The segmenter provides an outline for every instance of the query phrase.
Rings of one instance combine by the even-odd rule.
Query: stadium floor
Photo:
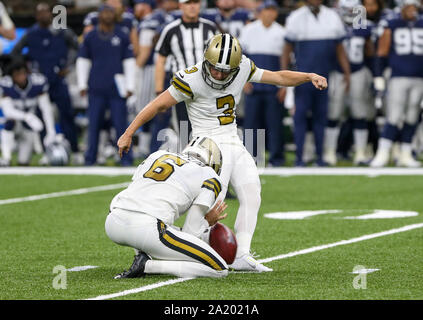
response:
[[[252,300],[317,299],[423,299],[423,276],[421,272],[423,257],[423,203],[420,198],[423,187],[423,170],[408,171],[408,176],[398,168],[388,168],[391,173],[360,168],[349,168],[350,174],[341,171],[336,175],[327,175],[325,171],[311,173],[315,168],[300,172],[288,170],[291,174],[269,175],[269,170],[261,176],[262,188],[262,203],[252,249],[261,256],[257,259],[272,268],[273,272],[260,274],[231,272],[226,279],[179,279],[171,276],[149,275],[142,279],[115,280],[112,276],[131,266],[133,255],[133,249],[116,245],[108,239],[104,231],[104,223],[112,197],[130,182],[130,171],[111,174],[89,175],[85,172],[60,174],[52,168],[50,174],[34,174],[30,168],[19,168],[20,174],[7,174],[9,169],[0,169],[0,223],[2,230],[0,237],[1,263],[0,299],[121,299],[154,300],[168,299],[215,300],[242,299]],[[229,217],[223,222],[233,229],[238,204],[237,200],[227,200]],[[176,225],[182,225],[182,218]]]

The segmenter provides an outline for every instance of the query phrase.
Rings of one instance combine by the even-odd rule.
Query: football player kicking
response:
[[[117,244],[133,247],[138,251],[130,268],[114,278],[133,278],[143,276],[147,273],[162,274],[169,274],[181,277],[225,277],[228,273],[227,264],[219,254],[208,245],[210,226],[225,218],[226,205],[219,196],[222,188],[218,174],[221,169],[222,157],[218,146],[210,138],[202,137],[193,144],[187,146],[181,154],[172,153],[161,150],[150,155],[137,169],[128,188],[116,195],[110,204],[110,212],[106,220],[105,229],[109,238]],[[187,210],[187,216],[182,231],[172,225]]]
[[[310,81],[319,91],[327,88],[327,82],[325,78],[315,74],[287,71],[278,71],[274,72],[263,69],[257,68],[252,60],[243,55],[240,45],[237,39],[229,34],[219,34],[212,37],[206,44],[203,61],[193,66],[175,73],[169,88],[147,105],[136,117],[118,141],[119,153],[127,152],[130,148],[133,135],[139,127],[153,118],[157,113],[162,112],[179,102],[185,101],[192,128],[193,143],[197,142],[200,136],[206,136],[212,138],[217,144],[222,153],[223,162],[220,177],[222,184],[222,192],[225,196],[230,181],[237,195],[239,202],[239,208],[234,227],[238,245],[235,261],[230,267],[236,270],[261,271],[271,271],[273,270],[257,262],[250,252],[251,241],[254,233],[261,201],[261,186],[257,167],[252,157],[244,146],[237,133],[235,114],[236,107],[240,100],[244,85],[248,82],[258,82],[281,86],[296,86]]]

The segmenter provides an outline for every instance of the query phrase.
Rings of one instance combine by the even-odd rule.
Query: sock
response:
[[[412,153],[412,147],[411,143],[401,143],[400,150],[401,150],[401,154],[407,154],[411,155]]]
[[[364,153],[367,145],[368,137],[368,130],[366,129],[355,129],[353,130],[355,149],[357,153],[359,151]]]
[[[336,151],[337,143],[340,129],[337,127],[327,127],[325,131],[325,149],[329,150]]]
[[[378,152],[379,150],[382,151],[389,152],[390,148],[392,147],[393,141],[385,138],[380,138],[378,146]]]
[[[8,161],[11,161],[12,156],[12,152],[14,145],[14,131],[4,130],[5,129],[1,130],[1,146],[2,158]]]
[[[240,203],[235,222],[234,229],[236,235],[238,247],[236,257],[239,257],[250,252],[251,241],[254,233],[257,221],[257,217],[261,202],[260,191],[261,193],[261,187],[259,183],[249,183],[243,185],[233,186],[238,197],[239,203]]]
[[[228,274],[228,270],[226,269],[219,271],[207,266],[200,263],[193,262],[187,261],[177,261],[155,260],[148,260],[146,263],[144,272],[154,274],[168,274],[183,278],[194,277],[212,277],[217,278],[226,276]]]

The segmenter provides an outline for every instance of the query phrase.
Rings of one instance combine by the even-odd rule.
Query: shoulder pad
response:
[[[5,76],[0,78],[0,86],[4,88],[12,88],[13,86],[13,82],[10,76]]]

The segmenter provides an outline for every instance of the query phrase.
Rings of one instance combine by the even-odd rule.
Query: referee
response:
[[[155,48],[157,55],[155,66],[155,86],[156,94],[163,92],[170,80],[173,73],[181,69],[184,69],[201,61],[207,40],[217,33],[217,26],[211,21],[199,17],[201,6],[200,0],[179,0],[179,6],[182,12],[182,16],[168,24],[162,31]],[[179,132],[180,144],[181,149],[188,143],[191,127],[188,121],[188,116],[184,102],[175,105],[177,106],[173,109],[177,112],[173,114],[173,125],[176,131]],[[181,123],[179,123],[185,120],[188,124],[188,133]],[[188,135],[184,136],[185,132]]]

